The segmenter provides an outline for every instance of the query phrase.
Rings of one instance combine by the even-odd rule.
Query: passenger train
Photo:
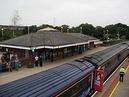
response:
[[[54,68],[50,69],[46,71],[41,72],[28,77],[23,78],[13,82],[5,84],[0,86],[0,97],[84,97],[88,96],[91,91],[91,90],[95,90],[96,86],[94,86],[100,84],[101,83],[94,81],[100,77],[101,76],[97,75],[99,70],[103,72],[103,81],[107,79],[107,78],[124,59],[128,56],[129,52],[128,47],[128,43],[119,43],[104,50],[84,57],[73,61]]]

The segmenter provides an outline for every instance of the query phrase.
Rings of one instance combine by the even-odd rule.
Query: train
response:
[[[0,97],[88,97],[91,91],[93,91],[101,85],[99,84],[103,84],[103,80],[104,82],[108,77],[119,65],[129,54],[129,50],[128,49],[129,44],[128,42],[124,42],[112,46],[106,49],[95,53],[84,57],[62,65],[36,74],[17,80],[3,85],[0,85]],[[102,83],[99,82],[99,77],[102,81]],[[101,73],[101,71],[103,75],[98,74]],[[100,77],[102,76],[102,79]],[[101,87],[100,87],[101,89],[103,88]]]

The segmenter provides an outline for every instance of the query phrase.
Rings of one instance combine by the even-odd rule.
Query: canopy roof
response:
[[[30,50],[35,49],[47,48],[51,49],[60,48],[66,47],[79,45],[86,44],[87,44],[92,41],[99,41],[99,40],[93,37],[79,33],[62,33],[57,30],[53,31],[52,30],[52,29],[45,28],[48,30],[43,29],[45,30],[39,30],[38,32],[29,34],[27,35],[25,35],[11,39],[1,42],[0,45],[2,47],[16,48],[21,49],[26,49]]]

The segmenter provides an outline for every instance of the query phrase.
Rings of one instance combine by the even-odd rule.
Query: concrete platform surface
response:
[[[129,65],[126,70],[126,73],[124,77],[124,81],[122,82],[118,82],[115,88],[114,87],[114,91],[110,97],[129,97]]]
[[[95,96],[92,97],[129,97],[129,72],[128,67],[129,69],[129,58],[127,58],[124,62],[123,61],[121,65],[116,71],[104,85],[103,91],[101,92],[97,92]],[[127,70],[128,70],[127,74],[126,72],[125,78],[123,83],[120,83],[119,80],[119,71],[122,66],[123,68],[123,65],[126,69]],[[118,84],[119,86],[117,89]]]

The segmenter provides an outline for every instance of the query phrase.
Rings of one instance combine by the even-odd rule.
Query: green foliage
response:
[[[100,26],[97,26],[96,28],[95,37],[99,39],[104,40],[104,28]]]
[[[104,27],[98,26],[94,27],[92,24],[84,23],[82,24],[78,25],[80,26],[72,27],[70,29],[69,25],[65,25],[57,26],[55,27],[51,25],[45,24],[42,25],[37,27],[36,25],[29,26],[29,33],[34,33],[38,31],[36,30],[42,29],[48,27],[54,28],[64,33],[70,32],[73,33],[81,33],[89,35],[97,38],[101,40],[107,40],[106,36],[107,32],[108,29],[109,39],[112,40],[117,40],[119,35],[120,39],[125,40],[123,39],[128,39],[129,41],[129,26],[125,25],[126,24],[118,23],[113,25],[112,23],[112,25],[108,25]],[[28,28],[26,25],[23,30],[19,29],[15,29],[14,32],[15,32],[14,35],[16,36],[13,36],[13,29],[4,29],[3,33],[3,37],[2,35],[2,31],[0,29],[0,41],[16,37],[26,34],[28,34]]]
[[[3,32],[3,37],[2,34],[2,30],[1,33],[0,38],[1,42],[2,40],[6,40],[12,38],[13,36],[13,32],[12,34],[13,31],[8,29],[4,29]]]
[[[118,38],[118,32],[120,36],[120,38],[124,38],[124,39],[126,38],[126,39],[129,39],[128,34],[129,33],[129,27],[126,25],[121,23],[115,24],[115,25],[109,25],[104,28],[109,30],[110,38],[117,39]],[[125,37],[125,38],[124,37]]]
[[[126,39],[128,39],[129,41],[129,27],[128,30],[126,33]]]
[[[53,27],[53,28],[65,33],[69,32],[70,29],[68,25],[61,25],[63,26],[59,26]]]
[[[28,29],[29,31],[29,33],[33,33],[37,32],[38,28],[36,25],[31,25],[33,26],[26,26],[21,33],[24,34],[28,34]]]
[[[68,29],[69,31],[69,26],[67,25],[62,25],[61,27],[63,32],[69,32]]]
[[[96,31],[94,26],[90,24],[86,23],[84,24],[82,24],[78,27],[82,27],[82,33],[85,34],[93,36],[95,36],[96,32],[95,34]]]
[[[106,45],[111,45],[119,43],[126,41],[125,39],[119,39],[121,40],[114,39],[107,42],[107,41],[102,42]]]

